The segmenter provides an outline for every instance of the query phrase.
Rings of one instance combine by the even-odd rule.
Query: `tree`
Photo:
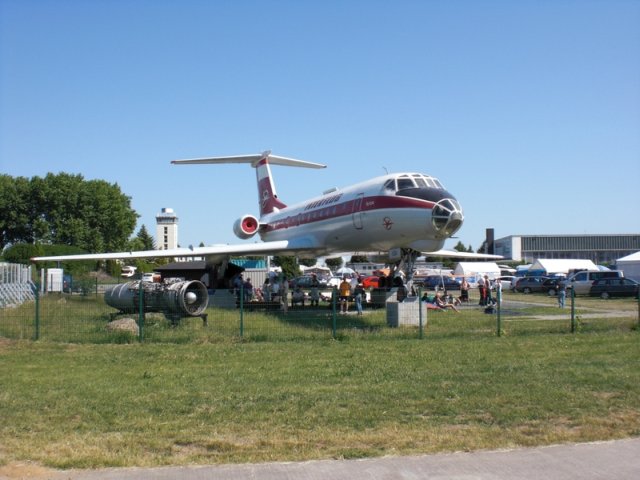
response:
[[[2,255],[3,259],[8,262],[29,265],[31,257],[42,256],[44,253],[42,247],[38,245],[22,243],[12,245],[5,250]]]
[[[298,263],[307,267],[311,267],[317,264],[317,259],[315,258],[298,258]]]
[[[336,257],[332,258],[329,258],[325,259],[325,264],[333,271],[337,270],[338,269],[343,265],[343,261],[342,257]]]
[[[369,261],[368,257],[365,255],[352,255],[350,261],[352,263],[368,263]]]
[[[65,173],[54,174],[50,173],[43,178],[34,176],[30,180],[23,177],[14,178],[7,175],[0,175],[0,248],[13,243],[65,244],[78,247],[88,252],[99,252],[119,250],[123,249],[134,230],[138,215],[130,206],[130,197],[123,194],[117,184],[110,184],[102,180],[85,181],[82,176]]]
[[[29,180],[24,177],[14,178],[8,175],[0,175],[0,250],[10,244],[22,242],[32,243],[32,228],[33,224],[32,215],[30,215],[30,191]]]
[[[281,267],[283,273],[288,279],[294,278],[300,275],[300,270],[296,258],[292,256],[284,255],[282,256],[274,256],[272,259],[272,263],[277,266]]]
[[[142,245],[142,250],[155,250],[155,243],[154,239],[148,232],[145,225],[143,224],[137,233],[136,238],[141,241]]]
[[[460,241],[452,248],[455,250],[459,252],[466,252],[467,250],[463,243]]]

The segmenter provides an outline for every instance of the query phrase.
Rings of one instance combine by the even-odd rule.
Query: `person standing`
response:
[[[362,303],[365,298],[366,293],[363,287],[362,283],[359,282],[354,290],[355,303],[358,316],[363,314],[363,310]]]
[[[500,278],[495,278],[494,283],[496,294],[496,303],[502,303],[502,284]]]
[[[560,308],[564,308],[565,306],[566,294],[566,284],[564,280],[560,280],[557,285],[557,295],[558,307]]]
[[[491,281],[487,275],[484,276],[485,294],[485,301],[484,305],[488,306],[492,304],[493,302],[491,291]]]
[[[253,298],[253,286],[250,278],[247,278],[244,282],[243,286],[244,292],[244,302],[250,302]]]
[[[346,314],[348,309],[348,304],[351,294],[351,284],[347,276],[345,276],[339,286],[339,298],[341,313]]]
[[[483,279],[482,275],[478,281],[478,287],[480,295],[480,300],[479,305],[482,306],[486,306],[486,291],[484,277]]]
[[[289,284],[286,275],[283,274],[281,278],[279,294],[280,294],[280,300],[282,309],[284,314],[288,314],[288,304]]]
[[[463,277],[460,288],[461,288],[461,293],[459,299],[458,299],[461,304],[463,302],[468,303],[469,299],[468,293],[469,294],[470,285],[466,278],[467,277]]]
[[[310,294],[311,306],[319,306],[319,288],[320,284],[316,274],[312,272],[310,285],[311,289]]]

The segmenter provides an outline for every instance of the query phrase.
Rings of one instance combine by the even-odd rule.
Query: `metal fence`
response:
[[[17,264],[0,263],[0,308],[6,308],[18,306],[28,301],[33,301],[35,298],[35,286],[31,281],[31,267]]]
[[[22,301],[4,304],[0,309],[0,337],[75,343],[175,342],[185,343],[237,341],[288,341],[318,339],[378,338],[428,338],[432,336],[489,336],[600,331],[612,329],[626,331],[636,330],[640,321],[640,300],[633,298],[603,300],[586,297],[568,298],[566,308],[559,308],[555,299],[544,295],[528,295],[505,292],[498,303],[489,311],[481,305],[476,291],[472,291],[467,301],[446,310],[436,310],[420,299],[422,292],[399,303],[395,291],[370,291],[368,297],[375,300],[363,303],[363,313],[358,315],[353,302],[349,302],[347,314],[341,313],[335,294],[330,292],[316,305],[296,303],[289,296],[286,303],[278,300],[271,302],[245,301],[244,296],[228,290],[219,290],[209,297],[209,304],[203,316],[176,319],[142,310],[122,314],[105,303],[104,288],[85,289],[81,292],[39,294],[36,286],[30,286],[32,297]]]

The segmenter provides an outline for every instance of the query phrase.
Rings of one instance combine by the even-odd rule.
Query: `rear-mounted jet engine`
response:
[[[247,239],[253,237],[258,231],[260,225],[259,221],[255,216],[251,215],[245,215],[240,218],[234,223],[233,230],[236,236],[242,239]]]

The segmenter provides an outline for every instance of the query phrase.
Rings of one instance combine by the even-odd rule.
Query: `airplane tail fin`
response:
[[[206,158],[186,160],[177,160],[170,162],[173,164],[211,164],[234,163],[248,163],[256,169],[256,175],[259,199],[260,215],[271,213],[287,206],[279,200],[275,188],[270,168],[270,165],[278,165],[311,168],[326,168],[326,166],[321,164],[272,155],[270,151],[266,151],[261,154],[221,157]]]

